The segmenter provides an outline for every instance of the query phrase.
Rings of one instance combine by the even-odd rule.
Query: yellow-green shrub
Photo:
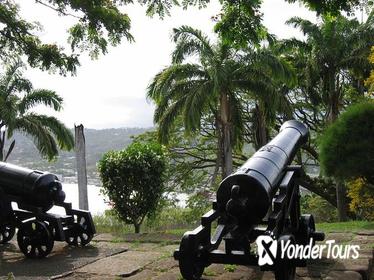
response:
[[[370,185],[362,178],[358,178],[349,182],[348,183],[348,195],[351,199],[350,206],[350,210],[356,214],[359,218],[367,220],[374,220],[374,186]]]

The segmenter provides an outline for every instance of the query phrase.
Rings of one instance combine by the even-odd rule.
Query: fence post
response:
[[[77,168],[78,185],[79,199],[79,208],[84,210],[88,210],[88,205],[87,182],[86,159],[85,145],[84,128],[82,124],[75,127],[75,148]]]

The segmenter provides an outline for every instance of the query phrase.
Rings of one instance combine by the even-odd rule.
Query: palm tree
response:
[[[289,19],[288,23],[300,29],[306,36],[306,41],[294,39],[286,40],[283,45],[290,51],[296,66],[299,71],[299,91],[296,95],[302,102],[303,118],[312,124],[318,122],[318,127],[324,127],[335,121],[344,107],[353,100],[363,97],[366,91],[364,80],[369,75],[370,67],[367,57],[369,56],[370,48],[374,43],[374,11],[372,11],[366,22],[361,24],[355,19],[349,19],[340,15],[335,17],[327,16],[322,16],[322,22],[318,24],[297,17]],[[344,182],[336,180],[336,192],[339,220],[347,220]]]
[[[167,143],[170,130],[180,119],[187,133],[196,132],[201,128],[202,119],[208,115],[213,116],[216,130],[218,151],[221,158],[222,177],[227,177],[233,170],[232,150],[236,147],[240,147],[243,142],[243,134],[245,125],[243,120],[244,114],[248,113],[244,108],[242,100],[250,96],[258,100],[272,100],[270,104],[272,109],[277,110],[285,103],[283,97],[279,96],[274,86],[274,78],[290,78],[290,72],[286,65],[267,50],[258,51],[251,49],[244,51],[237,51],[222,42],[211,44],[210,40],[198,30],[185,26],[174,30],[173,38],[176,44],[172,57],[172,64],[158,73],[148,87],[147,96],[156,102],[157,106],[154,117],[155,122],[159,125],[159,137],[162,142]],[[191,59],[196,59],[197,63],[192,63]]]
[[[58,148],[66,150],[71,150],[74,146],[74,139],[72,133],[59,120],[54,117],[36,113],[31,110],[38,105],[44,105],[58,111],[62,110],[62,98],[52,91],[44,89],[34,89],[30,81],[22,77],[22,73],[21,69],[23,65],[20,61],[16,61],[8,66],[4,74],[0,76],[0,161],[6,161],[14,148],[16,143],[14,139],[6,152],[5,147],[6,140],[10,139],[16,130],[32,138],[34,143],[41,155],[50,161],[58,155]]]
[[[370,48],[374,43],[374,11],[372,11],[365,23],[361,24],[355,19],[349,19],[342,16],[333,17],[329,16],[323,16],[321,24],[315,24],[309,21],[296,17],[290,19],[287,23],[300,29],[307,38],[305,42],[297,39],[286,40],[285,45],[291,46],[292,50],[299,53],[304,61],[304,65],[300,72],[304,74],[302,83],[308,87],[308,93],[313,95],[313,99],[318,99],[324,107],[325,114],[324,118],[330,123],[335,121],[344,105],[344,96],[348,91],[346,86],[349,82],[357,93],[363,95],[365,90],[364,84],[364,80],[369,74],[370,66],[367,58],[370,52]]]

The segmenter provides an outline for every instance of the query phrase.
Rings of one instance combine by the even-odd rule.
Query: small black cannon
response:
[[[255,244],[260,240],[263,247],[261,252],[263,258],[266,253],[270,259],[261,266],[261,270],[273,270],[277,280],[288,280],[295,279],[296,266],[306,266],[306,259],[293,259],[281,258],[280,253],[281,243],[307,246],[315,242],[324,240],[324,234],[316,231],[313,215],[300,215],[300,198],[299,187],[302,183],[300,179],[302,174],[302,167],[291,165],[295,155],[300,148],[308,139],[308,130],[305,125],[293,119],[283,124],[278,135],[258,151],[234,173],[225,178],[221,183],[217,191],[216,200],[213,204],[213,208],[201,218],[201,225],[193,231],[186,232],[181,241],[179,249],[174,252],[174,258],[179,261],[179,265],[182,276],[188,280],[200,279],[205,267],[213,263],[246,265],[253,266],[260,266],[258,252],[254,252]],[[276,252],[270,250],[273,242],[276,242]],[[223,239],[225,246],[220,246]]]
[[[62,186],[56,175],[49,173],[22,168],[11,164],[0,162],[0,244],[4,244],[11,240],[18,227],[17,240],[20,249],[26,257],[37,258],[41,258],[47,256],[53,249],[54,241],[66,241],[69,245],[80,246],[84,246],[90,242],[95,232],[95,229],[91,215],[88,211],[72,209],[71,203],[65,203],[65,194],[62,189]],[[46,212],[54,206],[59,206],[65,209],[65,215],[59,215]],[[18,204],[18,209],[13,209],[12,202]]]

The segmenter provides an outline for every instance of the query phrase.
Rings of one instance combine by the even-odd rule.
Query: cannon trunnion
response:
[[[174,252],[174,258],[179,261],[179,265],[182,276],[188,280],[200,279],[205,268],[213,263],[248,265],[259,266],[259,256],[253,252],[253,246],[258,237],[267,236],[279,244],[286,241],[292,244],[304,245],[324,240],[324,234],[316,231],[313,216],[300,214],[300,196],[299,191],[300,179],[303,172],[301,166],[295,166],[291,165],[295,155],[308,138],[308,130],[306,126],[298,121],[292,120],[283,124],[278,135],[258,151],[234,173],[225,178],[221,183],[217,191],[217,201],[213,202],[213,209],[204,215],[201,219],[201,225],[193,231],[186,232],[181,241],[179,249]],[[261,270],[273,270],[277,280],[291,280],[295,278],[295,270],[297,266],[305,266],[307,261],[299,259],[281,259],[277,253],[272,263],[261,266]],[[225,246],[220,246],[223,240]]]
[[[62,186],[56,175],[46,172],[37,171],[19,167],[11,164],[0,162],[0,244],[4,244],[11,240],[15,234],[18,227],[17,240],[20,249],[26,257],[37,258],[41,258],[47,256],[53,249],[54,241],[66,241],[69,245],[80,246],[84,246],[90,242],[95,232],[95,229],[91,215],[89,211],[72,209],[71,203],[65,203],[65,194],[62,189]],[[65,215],[59,215],[46,212],[54,206],[64,207]],[[16,203],[18,207],[14,208],[12,203]]]

